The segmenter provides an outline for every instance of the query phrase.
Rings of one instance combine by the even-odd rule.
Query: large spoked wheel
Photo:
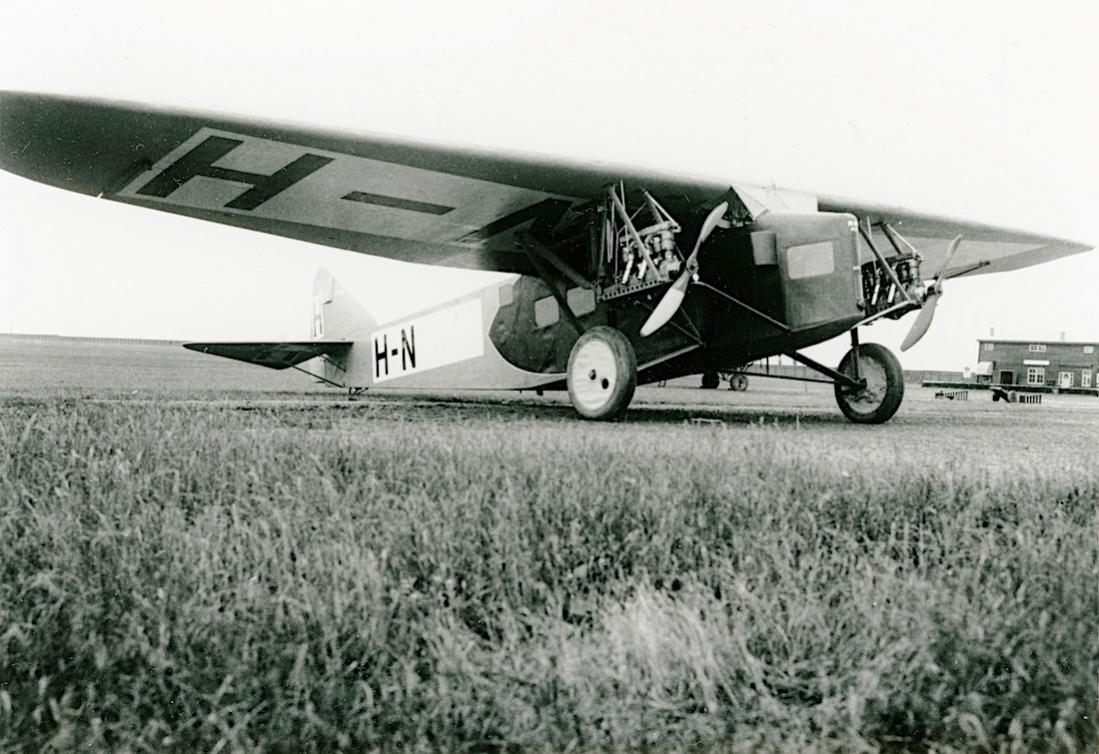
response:
[[[858,361],[858,376],[866,381],[866,388],[858,390],[836,383],[835,388],[836,400],[843,414],[850,420],[857,423],[877,424],[887,421],[895,414],[903,399],[904,387],[903,371],[896,357],[886,348],[878,344],[868,343],[849,350],[839,365],[838,371],[852,377],[856,376],[855,367],[856,349]]]
[[[611,327],[597,326],[583,333],[573,346],[569,359],[566,378],[569,395],[575,409],[585,418],[599,420],[614,420],[623,415],[631,401],[637,384],[636,356],[631,343],[622,332]]]

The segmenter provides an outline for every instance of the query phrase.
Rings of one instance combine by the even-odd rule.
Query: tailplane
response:
[[[341,387],[345,386],[351,350],[355,339],[367,339],[377,323],[367,310],[323,267],[316,273],[313,286],[311,340],[299,342],[251,342],[185,343],[184,348],[246,362],[274,369],[298,368],[329,384]],[[299,366],[311,360],[315,361],[305,366]]]
[[[241,361],[279,370],[297,366],[313,358],[330,359],[338,362],[345,359],[352,343],[312,341],[303,342],[242,342],[184,343],[182,347],[195,351]]]

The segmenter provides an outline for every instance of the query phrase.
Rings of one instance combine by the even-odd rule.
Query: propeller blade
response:
[[[952,241],[947,251],[942,264],[934,279],[936,284],[940,282],[951,260],[964,237],[958,234]]]
[[[719,204],[709,213],[702,226],[691,254],[688,259],[687,266],[690,267],[692,263],[696,258],[702,244],[722,221],[724,215],[728,209],[729,205],[727,201]]]
[[[641,337],[646,337],[662,327],[676,314],[684,299],[687,288],[697,269],[697,257],[702,244],[716,228],[723,223],[723,217],[728,209],[728,202],[722,202],[713,209],[704,221],[693,249],[686,262],[684,271],[667,291],[640,330]]]
[[[932,323],[941,292],[935,292],[928,296],[916,320],[900,347],[901,351],[906,351],[918,342],[926,333]]]
[[[923,306],[916,320],[901,345],[901,352],[906,351],[922,339],[931,325],[937,305],[943,291],[941,283],[944,274],[952,258],[956,252],[963,238],[959,235],[952,240],[939,270],[929,286],[927,295],[924,300]]]
[[[646,337],[662,327],[676,314],[684,298],[686,290],[693,274],[693,270],[687,269],[666,292],[640,330],[641,337]]]

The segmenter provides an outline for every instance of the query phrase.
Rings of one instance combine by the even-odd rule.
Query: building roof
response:
[[[1099,340],[1087,341],[1074,341],[1031,339],[1011,339],[989,338],[979,338],[978,343],[991,343],[1021,345],[1038,344],[1068,346],[1094,346],[1099,345]]]

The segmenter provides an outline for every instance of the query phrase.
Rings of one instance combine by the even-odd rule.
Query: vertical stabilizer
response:
[[[332,275],[327,269],[321,268],[316,273],[313,286],[311,340],[329,342],[365,340],[376,325],[376,321],[358,301]],[[326,381],[340,385],[346,385],[346,374],[351,354],[350,350],[337,356],[320,357],[318,366]]]

